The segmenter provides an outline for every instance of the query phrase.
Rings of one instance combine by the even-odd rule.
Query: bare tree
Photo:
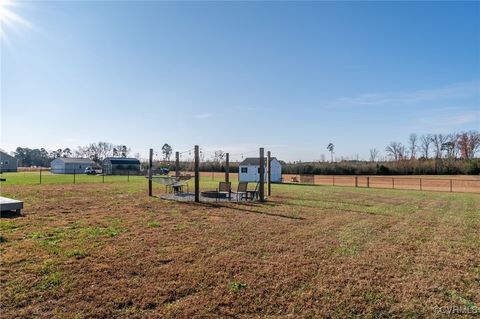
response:
[[[401,160],[405,158],[405,148],[402,143],[398,142],[391,142],[385,149],[385,150],[390,157],[394,159],[393,160],[397,161]]]
[[[474,158],[475,155],[478,150],[480,150],[480,133],[477,131],[470,131],[469,132],[468,131],[469,137],[470,144],[469,142],[470,148],[469,146],[470,154],[470,158]]]
[[[447,142],[448,138],[448,136],[447,135],[439,134],[433,134],[432,137],[432,142],[435,154],[435,158],[439,159],[440,158],[442,157],[442,145]]]
[[[98,154],[98,158],[101,160],[105,159],[107,157],[111,156],[113,146],[111,143],[105,142],[101,142],[101,141],[97,143],[96,147]]]
[[[221,162],[224,158],[226,154],[222,150],[218,150],[214,152],[214,161],[217,162]]]
[[[417,134],[413,133],[409,135],[409,148],[411,159],[412,159],[416,158],[416,154],[418,150],[418,138]]]
[[[370,150],[370,160],[371,162],[375,162],[376,161],[378,157],[380,152],[375,148],[371,149]]]
[[[429,134],[425,135],[422,135],[420,139],[420,147],[422,152],[422,156],[426,159],[430,158],[429,157],[429,152],[432,141],[432,136]]]

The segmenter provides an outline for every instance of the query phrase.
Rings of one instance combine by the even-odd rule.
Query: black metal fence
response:
[[[294,183],[320,185],[343,186],[373,188],[380,188],[431,191],[459,192],[480,193],[480,179],[475,179],[471,177],[460,178],[435,177],[421,176],[423,177],[403,176],[374,176],[352,175],[329,175],[293,174],[282,174],[282,181],[285,183]]]

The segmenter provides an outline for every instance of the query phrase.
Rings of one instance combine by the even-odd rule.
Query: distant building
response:
[[[239,182],[259,182],[260,178],[259,172],[260,168],[260,158],[247,158],[239,164]],[[275,158],[271,158],[271,182],[281,182],[282,180],[281,163]],[[265,182],[267,179],[267,172],[266,168],[267,160],[265,157]]]
[[[18,161],[15,157],[11,156],[4,152],[0,151],[0,172],[17,172]]]
[[[107,157],[103,162],[103,168],[104,174],[111,175],[135,175],[139,174],[140,170],[140,161],[135,158],[111,157]]]
[[[96,164],[92,160],[84,158],[57,158],[51,161],[51,173],[62,174],[85,174],[85,169],[89,166],[93,166]]]

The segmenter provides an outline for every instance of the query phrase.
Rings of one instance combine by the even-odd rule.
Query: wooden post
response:
[[[392,177],[392,189],[396,188],[395,187],[394,181],[394,177]]]
[[[259,193],[260,201],[264,202],[263,201],[265,200],[264,194],[264,185],[265,179],[264,181],[265,176],[264,172],[265,166],[264,152],[264,148],[260,148],[259,151],[259,157],[260,155],[259,164]]]
[[[195,145],[194,150],[194,171],[195,175],[194,179],[195,193],[195,202],[200,202],[200,198],[199,181],[199,146],[197,145]]]
[[[370,182],[369,178],[371,177],[367,176],[367,188],[371,187],[370,186]]]
[[[42,169],[40,169],[40,177],[39,175],[40,179],[40,185],[42,182]]]
[[[453,190],[453,183],[451,178],[450,180],[450,192],[454,191]]]
[[[332,186],[335,186],[335,177],[336,176],[332,175]]]
[[[358,187],[358,176],[355,176],[355,187]]]
[[[178,177],[180,176],[180,169],[179,158],[179,154],[178,150],[175,154],[175,176]]]
[[[229,183],[229,153],[226,153],[226,159],[225,176],[225,182]]]
[[[267,196],[271,196],[271,152],[269,151],[267,151]]]
[[[149,196],[152,196],[152,183],[153,165],[153,151],[152,147],[149,151],[149,158],[148,175],[148,182]]]
[[[422,178],[419,179],[420,190],[422,190]]]
[[[75,184],[76,180],[75,182],[76,176],[76,170],[74,169],[73,180],[73,184]]]

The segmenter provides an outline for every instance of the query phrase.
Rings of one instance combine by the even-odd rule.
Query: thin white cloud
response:
[[[354,106],[385,105],[387,104],[392,106],[397,105],[413,104],[418,102],[433,101],[452,99],[463,99],[475,97],[480,95],[480,81],[475,81],[473,82],[469,82],[459,83],[439,88],[413,91],[407,92],[387,92],[362,94],[354,97],[344,97],[335,99],[329,106],[331,107],[348,106]]]
[[[463,126],[467,126],[471,125],[474,127],[478,127],[480,124],[480,110],[459,110],[453,114],[443,114],[420,118],[416,122],[416,126],[420,129],[432,131],[438,130],[445,131],[450,131],[455,130]]]
[[[201,113],[203,114],[199,114],[193,115],[194,118],[199,119],[205,119],[210,118],[214,116],[214,114],[210,113]]]

